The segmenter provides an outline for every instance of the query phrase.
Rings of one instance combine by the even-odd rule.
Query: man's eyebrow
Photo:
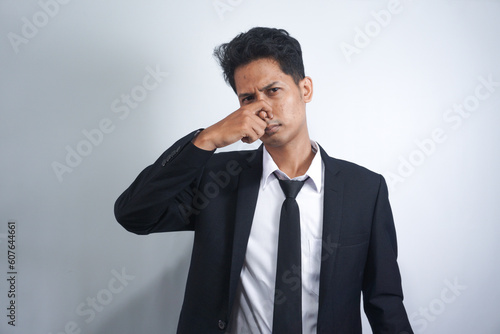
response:
[[[266,90],[279,83],[279,81],[275,81],[267,85],[262,88],[261,88],[257,90],[261,91],[261,92]],[[238,94],[239,99],[240,98],[244,98],[253,95],[253,93],[240,93],[242,94]]]
[[[259,91],[263,91],[266,90],[279,83],[279,81],[275,81],[267,85],[261,89],[259,89]]]

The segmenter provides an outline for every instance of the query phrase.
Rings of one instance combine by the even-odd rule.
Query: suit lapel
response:
[[[321,259],[319,304],[318,315],[318,332],[324,322],[331,318],[331,311],[333,307],[333,293],[330,282],[333,280],[335,271],[336,258],[339,242],[342,212],[343,192],[343,178],[339,176],[339,169],[334,159],[328,156],[324,150],[320,148],[325,168],[324,193],[323,220],[322,250]]]
[[[229,287],[229,291],[228,312],[231,312],[236,290],[238,283],[246,252],[247,245],[252,223],[256,205],[259,190],[260,180],[262,172],[262,146],[257,150],[247,152],[244,162],[249,164],[244,166],[239,178],[236,209],[233,244],[232,249],[232,257]]]

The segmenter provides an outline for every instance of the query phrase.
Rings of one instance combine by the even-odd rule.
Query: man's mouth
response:
[[[265,132],[267,135],[271,135],[275,133],[279,130],[280,124],[270,124],[266,127]]]

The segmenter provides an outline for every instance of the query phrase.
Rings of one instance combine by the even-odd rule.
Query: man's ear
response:
[[[302,97],[305,103],[307,103],[311,101],[313,96],[313,83],[311,78],[307,76],[305,78],[300,81],[299,85],[301,89],[301,91]]]

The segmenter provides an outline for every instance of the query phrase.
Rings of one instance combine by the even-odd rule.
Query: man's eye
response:
[[[281,88],[275,87],[271,88],[269,90],[270,93],[275,93]]]
[[[249,96],[245,97],[242,101],[244,103],[250,102],[253,98],[253,96]]]

